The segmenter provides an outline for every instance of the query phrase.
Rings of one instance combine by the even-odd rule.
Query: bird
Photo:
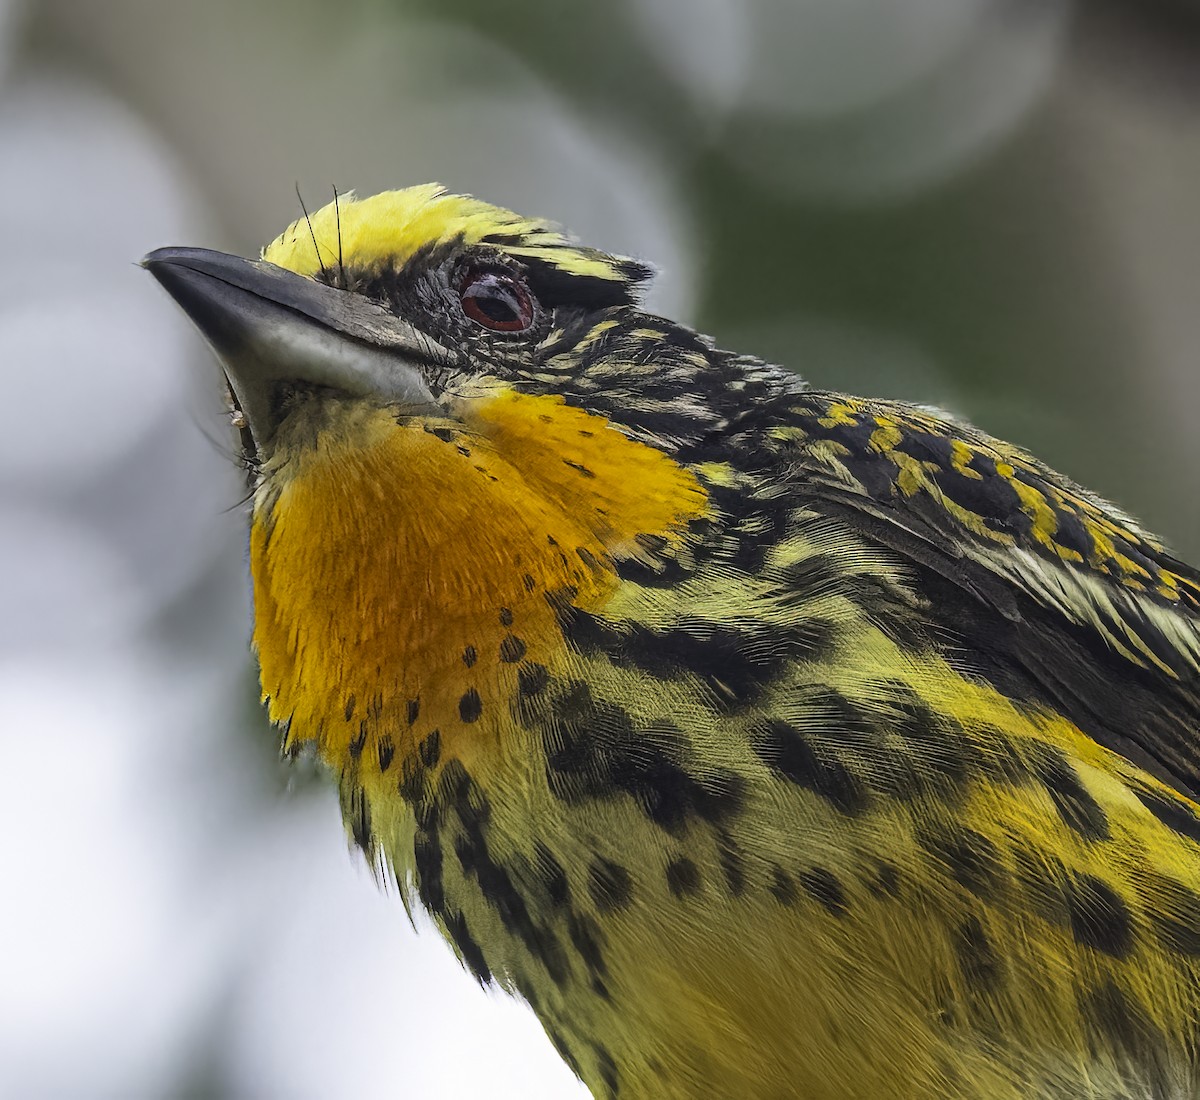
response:
[[[1124,513],[1020,449],[936,408],[812,388],[795,372],[734,351],[641,305],[648,265],[580,243],[553,224],[430,184],[335,201],[294,223],[254,260],[192,247],[159,248],[142,262],[196,325],[225,372],[250,474],[249,557],[262,697],[286,755],[316,754],[336,784],[349,841],[412,908],[425,909],[470,974],[527,1002],[557,1053],[597,1098],[1179,1098],[1200,1096],[1200,574]]]

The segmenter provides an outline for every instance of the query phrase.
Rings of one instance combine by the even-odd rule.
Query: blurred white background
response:
[[[804,0],[624,0],[620,4],[350,2],[0,0],[0,352],[6,402],[0,441],[0,786],[0,1095],[18,1097],[566,1097],[582,1094],[523,1006],[477,988],[432,931],[418,935],[345,844],[333,793],[322,777],[282,765],[260,715],[247,646],[250,622],[241,483],[215,368],[182,317],[135,261],[160,244],[198,244],[251,254],[297,215],[294,185],[319,206],[336,186],[362,193],[431,180],[564,223],[592,243],[648,258],[662,270],[651,305],[712,330],[722,344],[774,357],[826,386],[950,404],[1141,514],[1193,559],[1200,557],[1196,345],[1200,330],[1200,18],[1187,4],[1008,0]]]

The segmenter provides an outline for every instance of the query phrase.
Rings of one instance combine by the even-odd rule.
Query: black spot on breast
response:
[[[500,660],[505,663],[515,663],[523,659],[526,653],[526,646],[523,640],[509,633],[500,643],[499,652]]]
[[[367,736],[367,721],[361,722],[357,733],[348,745],[348,751],[351,758],[356,759],[360,757],[366,742]]]
[[[798,874],[799,881],[804,890],[834,916],[841,916],[845,914],[847,907],[844,890],[838,878],[828,869],[821,867],[813,867]]]
[[[787,871],[776,864],[772,869],[772,878],[769,889],[773,897],[783,905],[789,905],[793,904],[797,896],[796,884]]]
[[[1068,878],[1064,893],[1071,930],[1077,943],[1119,958],[1129,953],[1133,945],[1133,924],[1131,915],[1124,902],[1111,886],[1094,876],[1076,873]]]
[[[666,879],[669,890],[676,897],[696,894],[701,888],[701,874],[694,861],[685,857],[681,857],[668,863],[666,869]]]
[[[551,905],[556,908],[564,907],[570,901],[570,889],[566,874],[560,863],[553,855],[546,846],[539,842],[535,848],[535,868],[545,890]]]
[[[377,754],[379,766],[381,773],[387,771],[393,759],[395,751],[393,739],[390,734],[383,734],[379,739],[377,745]]]
[[[407,701],[406,708],[406,716],[407,724],[411,727],[417,720],[420,710],[420,702],[419,697]]]
[[[1110,836],[1109,822],[1104,810],[1084,787],[1077,773],[1061,751],[1049,745],[1037,745],[1032,748],[1031,765],[1034,776],[1044,785],[1063,823],[1087,840],[1107,840]]]
[[[1069,922],[1066,893],[1069,874],[1064,864],[1054,855],[1034,848],[1016,847],[1012,850],[1017,880],[1025,892],[1028,903],[1033,912],[1044,919],[1060,926],[1067,926]]]
[[[598,858],[593,861],[589,872],[588,887],[593,900],[601,913],[608,913],[625,908],[630,903],[632,896],[632,881],[628,870],[619,864],[602,858]]]
[[[918,843],[943,864],[955,881],[980,898],[986,900],[994,899],[1002,890],[1007,880],[1007,872],[997,848],[987,837],[973,830],[955,826],[949,826],[939,834],[928,831],[917,833]]]
[[[745,857],[740,847],[728,833],[721,831],[717,837],[717,850],[722,871],[730,894],[736,897],[742,895],[746,888]]]
[[[478,720],[482,712],[482,702],[476,689],[471,688],[460,697],[458,708],[461,720],[465,723],[472,723]]]
[[[478,944],[470,933],[465,916],[460,911],[452,910],[443,915],[442,920],[447,934],[457,949],[462,961],[482,986],[491,979],[491,972],[487,964],[482,951]]]
[[[1174,832],[1200,844],[1200,820],[1184,802],[1152,789],[1140,789],[1135,788],[1134,792],[1143,805],[1163,824]]]
[[[956,929],[953,938],[953,946],[960,970],[968,987],[976,993],[987,994],[994,992],[1001,980],[1003,971],[1003,961],[992,945],[978,916],[971,916]]]
[[[434,729],[421,741],[418,747],[418,753],[420,761],[425,767],[431,768],[437,765],[440,758],[441,747],[440,742],[440,729]]]
[[[510,627],[513,622],[513,614],[510,608],[502,607],[499,611],[499,621],[503,626]]]
[[[819,754],[805,736],[791,724],[772,719],[751,729],[751,745],[760,759],[775,772],[800,787],[811,791],[826,799],[839,811],[847,815],[861,814],[868,806],[868,796],[862,781],[841,761],[831,755]]]
[[[474,646],[469,645],[464,648],[462,656],[463,663],[468,668],[473,667],[477,661],[477,652]]]
[[[587,547],[575,547],[575,553],[580,559],[592,572],[597,573],[601,572],[603,567],[594,554]]]
[[[891,863],[884,861],[879,861],[874,873],[868,876],[867,881],[868,890],[876,897],[898,897],[900,890],[900,875],[898,869]]]
[[[532,662],[525,662],[518,670],[518,690],[521,696],[528,698],[536,697],[544,691],[549,682],[549,675],[547,670],[543,665]]]
[[[398,787],[398,791],[403,799],[411,804],[419,803],[425,798],[428,792],[428,778],[426,769],[416,757],[406,756],[402,759]]]

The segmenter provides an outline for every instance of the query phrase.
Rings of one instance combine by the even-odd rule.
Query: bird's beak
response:
[[[447,364],[447,352],[425,334],[376,303],[360,295],[330,287],[263,261],[253,261],[206,249],[171,247],[150,252],[141,262],[186,312],[219,358],[260,452],[278,427],[280,386],[285,383],[330,387],[352,395],[378,397],[382,402],[427,408],[435,403],[425,377],[428,371]]]

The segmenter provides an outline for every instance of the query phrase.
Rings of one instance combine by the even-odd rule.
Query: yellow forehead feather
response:
[[[578,276],[617,281],[628,279],[628,264],[603,253],[577,245],[551,225],[539,219],[531,219],[470,197],[446,193],[439,184],[427,184],[382,193],[359,200],[351,192],[291,225],[263,251],[262,259],[302,275],[312,275],[339,262],[339,231],[342,261],[348,266],[370,269],[404,265],[413,255],[426,248],[458,240],[469,246],[493,243],[511,255],[551,263],[562,270]]]

